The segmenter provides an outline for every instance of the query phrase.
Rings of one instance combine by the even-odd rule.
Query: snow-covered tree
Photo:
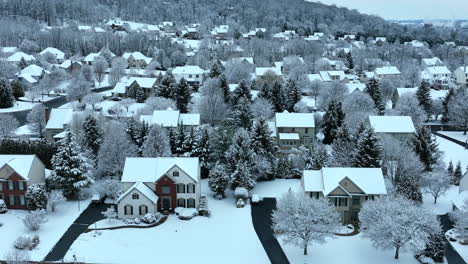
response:
[[[419,105],[421,105],[429,118],[432,113],[432,101],[430,93],[430,89],[431,89],[428,82],[424,81],[422,81],[416,92],[416,97],[419,101]]]
[[[105,75],[108,65],[108,63],[105,58],[101,57],[97,57],[93,63],[93,67],[96,78],[100,86],[101,83],[104,79]]]
[[[1,114],[0,117],[0,138],[7,138],[11,136],[12,134],[19,126],[18,120],[12,115],[8,114]]]
[[[449,188],[450,186],[450,179],[445,172],[438,170],[433,170],[435,171],[428,172],[423,175],[423,179],[422,183],[423,189],[434,197],[434,204],[436,204],[438,197],[444,195]]]
[[[25,96],[24,87],[23,83],[19,80],[13,80],[11,83],[11,87],[14,98],[17,99],[20,97],[24,97]]]
[[[425,248],[423,252],[423,255],[427,257],[432,259],[434,262],[439,263],[443,263],[444,261],[446,247],[447,241],[444,233],[442,232],[438,232],[440,233],[435,233],[430,235],[429,239],[429,243],[427,243]]]
[[[238,85],[233,92],[231,96],[231,101],[234,106],[238,105],[238,104],[242,97],[243,98],[248,99],[246,100],[250,102],[252,99],[251,90],[249,86],[244,80],[241,80]]]
[[[468,91],[464,91],[467,89],[460,89],[453,97],[448,105],[448,118],[457,125],[464,129],[464,135],[466,135],[468,130],[468,104],[466,103],[468,100]]]
[[[188,104],[190,103],[192,95],[191,94],[191,89],[186,80],[182,78],[179,83],[176,87],[175,94],[175,99],[177,107],[181,113],[187,113],[188,111]]]
[[[82,127],[83,139],[83,143],[84,147],[88,149],[96,156],[98,154],[100,143],[101,145],[102,132],[99,127],[96,118],[92,115],[88,115],[83,123]]]
[[[77,144],[75,136],[72,132],[68,132],[64,138],[60,141],[60,145],[57,152],[52,159],[53,170],[49,178],[52,186],[56,189],[62,189],[64,196],[70,199],[77,199],[81,190],[87,187],[94,182],[92,171],[92,167],[87,158],[82,153],[81,147]]]
[[[80,103],[84,97],[85,96],[91,92],[91,87],[90,82],[85,79],[81,74],[78,78],[71,82],[67,89],[67,100],[70,101],[78,100]]]
[[[217,163],[215,167],[210,171],[209,178],[208,182],[210,190],[215,193],[216,196],[220,197],[224,197],[224,193],[228,186],[230,181],[230,176],[226,169],[224,165],[220,163]]]
[[[66,201],[66,200],[61,190],[53,190],[47,195],[48,199],[47,207],[51,212],[55,212],[59,204],[60,204]]]
[[[453,163],[454,162],[450,161],[447,168],[447,175],[451,180],[451,184],[453,184],[452,182],[453,174],[454,170]]]
[[[373,99],[375,108],[376,108],[379,115],[383,115],[385,112],[385,104],[382,92],[380,88],[380,85],[378,80],[374,78],[372,78],[366,85],[365,92],[370,95],[371,98]]]
[[[248,129],[251,127],[252,123],[252,117],[253,119],[251,108],[251,103],[247,98],[243,97],[242,97],[236,102],[238,103],[234,106],[234,110],[232,113],[234,122],[238,127],[242,127],[243,128]]]
[[[193,145],[191,156],[194,157],[198,157],[199,159],[200,164],[201,168],[201,173],[202,177],[206,177],[208,173],[208,169],[211,155],[211,148],[208,131],[206,128],[201,128],[196,131],[195,138]]]
[[[254,122],[253,126],[251,138],[252,138],[252,146],[255,152],[255,153],[265,155],[269,154],[270,155],[274,155],[277,151],[277,144],[271,136],[271,131],[269,125],[265,119],[259,119]]]
[[[337,102],[343,102],[346,97],[349,93],[349,91],[346,85],[338,81],[333,81],[331,82],[326,84],[321,90],[317,100],[316,103],[319,108],[319,109],[323,110],[327,109],[329,105],[332,101]]]
[[[118,198],[122,191],[122,186],[121,182],[117,180],[107,179],[98,184],[96,189],[97,189],[98,194],[102,197],[106,197],[114,200]]]
[[[405,93],[399,98],[394,111],[396,115],[407,116],[411,116],[412,120],[415,125],[419,125],[423,123],[426,119],[427,118],[427,114],[419,103],[415,95],[410,93]]]
[[[231,184],[232,188],[240,187],[244,187],[249,190],[253,189],[256,183],[255,176],[251,173],[255,165],[255,154],[252,148],[252,141],[249,133],[244,129],[238,129],[233,136],[231,145],[228,150],[225,156],[227,163],[227,170],[230,174],[231,180]]]
[[[92,93],[85,95],[83,98],[83,103],[84,103],[91,106],[93,110],[95,109],[95,105],[102,101],[103,99],[102,95],[100,95],[96,93]]]
[[[411,138],[411,142],[414,150],[417,154],[424,165],[427,171],[432,171],[437,163],[440,156],[440,153],[438,149],[438,144],[432,136],[430,129],[426,126],[422,126],[417,128],[416,134]]]
[[[362,132],[357,139],[357,144],[356,151],[354,155],[354,160],[353,164],[355,167],[372,168],[376,168],[380,167],[380,164],[382,149],[381,143],[379,137],[375,133],[373,129],[369,127]]]
[[[337,130],[344,124],[345,114],[342,109],[340,102],[331,101],[328,106],[327,110],[324,115],[323,118],[322,128],[324,136],[323,143],[326,144],[332,144],[336,136]]]
[[[14,99],[10,83],[7,79],[3,78],[0,78],[0,108],[8,108],[13,106],[14,100]]]
[[[462,178],[463,177],[461,165],[460,161],[458,161],[456,166],[453,172],[453,174],[451,180],[451,184],[459,186],[457,185],[459,185]]]
[[[351,167],[353,163],[353,159],[349,155],[355,152],[356,147],[356,143],[349,131],[345,122],[336,132],[336,137],[332,145],[332,154],[331,165],[339,167]]]
[[[37,209],[39,210],[30,211],[30,213],[25,216],[22,220],[26,228],[31,231],[35,231],[39,230],[42,223],[44,223],[45,219],[45,212],[46,211],[42,210]]]
[[[412,201],[397,196],[377,198],[375,201],[369,200],[364,203],[359,214],[363,236],[370,239],[375,247],[385,249],[395,249],[395,254],[394,258],[398,260],[400,250],[407,250],[413,253],[416,253],[424,249],[426,244],[430,242],[430,238],[431,234],[438,233],[441,229],[436,216],[428,210],[422,207],[418,206]]]
[[[43,104],[39,104],[34,106],[28,114],[27,116],[27,120],[29,124],[30,129],[39,135],[40,138],[43,138],[46,124],[46,109],[44,105]]]
[[[302,95],[301,90],[297,83],[295,81],[289,80],[286,87],[287,93],[287,110],[290,112],[294,112],[294,106],[302,99]]]
[[[105,211],[101,213],[108,221],[110,223],[113,219],[117,218],[117,214],[114,207],[112,206],[110,207]]]
[[[28,253],[28,251],[16,249],[12,249],[12,250],[7,251],[4,257],[5,261],[6,264],[28,264],[29,262],[30,257]]]
[[[263,119],[268,120],[272,118],[274,114],[274,110],[273,106],[269,100],[264,98],[258,97],[254,100],[254,101],[251,106],[251,110],[253,118],[257,120],[259,119]]]
[[[468,202],[466,199],[463,204],[461,209],[460,207],[459,210],[454,210],[450,215],[451,220],[453,220],[454,224],[455,231],[458,233],[459,237],[460,238],[465,240],[468,236]]]
[[[223,73],[224,69],[224,68],[219,60],[215,60],[212,64],[210,69],[209,76],[211,78],[216,78],[220,76]]]
[[[94,78],[93,74],[93,70],[90,65],[84,64],[81,68],[80,74],[78,78],[88,82],[91,83],[93,82],[93,78]]]
[[[47,208],[48,198],[44,187],[38,184],[33,184],[29,185],[25,194],[25,199],[27,207],[32,210],[41,209],[45,209]]]
[[[128,113],[129,109],[129,107],[136,103],[136,100],[132,98],[126,98],[122,100],[118,103],[125,108],[127,113]]]
[[[163,128],[158,125],[152,125],[149,131],[147,138],[143,144],[143,148],[142,155],[145,157],[167,157],[171,156],[171,152],[168,135],[166,133]]]
[[[304,255],[308,255],[308,247],[312,242],[324,243],[326,238],[333,236],[336,229],[340,226],[339,220],[340,218],[338,213],[328,200],[323,198],[319,199],[313,199],[300,192],[294,192],[290,190],[278,200],[277,208],[272,215],[272,228],[277,236],[283,239],[287,243],[299,246],[304,249]]]

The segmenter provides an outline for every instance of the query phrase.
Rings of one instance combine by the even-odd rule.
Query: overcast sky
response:
[[[364,13],[378,15],[386,19],[468,19],[468,0],[321,0],[319,1],[325,4],[334,4],[357,10]]]

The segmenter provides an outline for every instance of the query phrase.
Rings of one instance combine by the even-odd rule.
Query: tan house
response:
[[[122,55],[123,58],[127,60],[128,67],[131,68],[144,69],[152,60],[153,59],[144,55],[140,52],[135,52],[129,53],[127,52]]]
[[[157,79],[155,78],[139,77],[132,77],[126,82],[125,87],[125,96],[128,97],[132,97],[129,93],[129,91],[135,91],[139,88],[143,88],[142,89],[146,98],[154,94],[156,87],[157,83]]]
[[[292,149],[290,148],[297,147],[303,145],[309,145],[315,137],[315,124],[314,115],[311,113],[290,113],[286,111],[282,113],[276,113],[275,118],[276,135],[277,135],[278,144],[282,150],[286,151]]]
[[[387,194],[383,175],[381,168],[323,168],[320,170],[305,170],[301,179],[301,186],[306,195],[312,198],[318,199],[324,197],[328,198],[332,204],[340,214],[342,223],[346,224],[359,221],[358,216],[363,202],[370,199],[372,200],[379,196]]]
[[[118,218],[123,219],[143,216],[147,213],[153,213],[157,211],[166,212],[173,212],[175,208],[179,207],[188,208],[198,208],[201,194],[200,173],[200,166],[198,158],[175,157],[159,157],[155,158],[135,157],[130,157],[126,159],[121,181],[123,186],[123,194],[116,200],[118,211]]]
[[[152,115],[140,115],[140,121],[145,122],[150,125],[155,124],[160,126],[169,130],[175,129],[180,126],[183,126],[185,132],[189,132],[193,128],[198,127],[201,123],[200,118],[200,114],[186,113],[181,113],[177,110],[169,109],[165,110],[155,110]]]
[[[454,73],[455,79],[457,84],[463,87],[464,87],[468,86],[468,66],[463,66],[458,68],[454,71]]]
[[[60,140],[65,136],[64,132],[68,125],[71,121],[73,117],[73,108],[55,108],[51,110],[45,129],[45,136],[47,140]]]
[[[367,121],[369,125],[373,128],[376,134],[380,136],[386,135],[391,136],[403,142],[407,141],[410,137],[416,133],[416,132],[411,116],[369,116]]]

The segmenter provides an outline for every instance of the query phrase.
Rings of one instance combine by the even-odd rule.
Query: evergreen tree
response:
[[[380,86],[379,81],[373,78],[369,80],[369,81],[366,85],[365,92],[369,94],[369,96],[373,99],[374,103],[374,105],[379,115],[383,115],[385,112],[385,104]]]
[[[205,178],[208,174],[208,169],[211,156],[211,151],[212,151],[209,138],[208,130],[203,128],[198,130],[196,134],[191,156],[194,157],[198,157],[201,167],[201,174],[202,178]]]
[[[234,107],[233,116],[234,123],[239,127],[245,128],[246,129],[250,129],[252,122],[253,117],[251,109],[251,105],[250,101],[246,98],[242,97]]]
[[[275,140],[271,136],[271,131],[266,120],[260,118],[259,120],[255,121],[252,130],[252,145],[254,152],[258,155],[268,155],[266,154],[274,155],[277,151],[277,146]]]
[[[462,170],[460,160],[457,164],[453,173],[453,176],[451,181],[453,185],[459,186],[461,180],[463,176],[462,174]]]
[[[306,169],[309,170],[319,170],[328,165],[328,162],[329,158],[326,150],[323,144],[313,144],[311,147],[309,156],[308,157],[306,163]]]
[[[349,53],[346,53],[346,65],[349,70],[355,69],[354,68],[354,64],[353,57],[351,52],[347,52]]]
[[[326,112],[323,117],[322,132],[323,130],[324,137],[323,144],[332,144],[336,136],[337,130],[344,124],[345,114],[342,109],[341,102],[336,103],[335,101],[331,101],[328,107]]]
[[[230,174],[231,186],[234,190],[237,187],[244,187],[250,191],[256,184],[255,177],[252,173],[252,171],[255,165],[255,154],[252,148],[252,141],[248,132],[244,129],[238,129],[234,135],[231,146],[229,148],[226,154],[226,159],[227,163],[226,166],[227,170]]]
[[[436,232],[438,233],[431,234],[429,238],[430,243],[427,243],[423,253],[424,256],[431,258],[434,262],[439,263],[443,263],[444,261],[446,245],[447,244],[445,236],[443,232]]]
[[[163,128],[158,125],[153,124],[149,131],[147,138],[143,144],[142,151],[142,156],[147,157],[167,157],[171,156],[171,150],[168,137],[166,133]]]
[[[269,87],[267,82],[263,82],[263,83],[257,96],[259,98],[263,98],[271,101],[272,98],[271,93],[270,87]]]
[[[220,163],[217,163],[213,170],[209,173],[209,178],[208,183],[210,190],[214,192],[217,196],[224,197],[224,193],[229,184],[230,180],[228,172],[226,170],[225,166]]]
[[[170,148],[172,154],[175,155],[177,154],[177,147],[176,140],[177,136],[175,132],[171,129],[170,128],[168,135],[169,142]]]
[[[129,98],[131,98],[135,99],[136,97],[136,89],[134,85],[130,85],[127,90],[126,92],[126,96]]]
[[[90,150],[96,158],[98,152],[101,141],[102,134],[98,126],[97,121],[92,115],[88,115],[82,125],[84,137],[84,146]]]
[[[157,88],[156,91],[156,95],[159,97],[170,98],[174,98],[174,91],[176,86],[176,82],[174,77],[171,73],[167,73],[162,79],[160,84]]]
[[[223,74],[224,68],[219,60],[215,60],[211,66],[209,76],[211,78],[216,78]]]
[[[176,153],[174,154],[179,155],[183,155],[185,151],[185,149],[186,135],[184,130],[183,125],[180,125],[179,124],[178,129],[176,136],[175,143],[176,149],[175,147]]]
[[[432,101],[430,93],[430,88],[429,83],[425,82],[427,81],[422,81],[416,92],[416,96],[419,102],[419,105],[422,106],[426,113],[428,118],[429,118],[432,113]]]
[[[137,103],[144,103],[146,99],[145,92],[144,94],[143,87],[142,89],[139,85],[136,89],[135,95],[135,99]]]
[[[232,97],[231,95],[232,102],[234,106],[238,105],[238,104],[242,97],[243,98],[247,99],[250,102],[252,99],[251,91],[249,86],[246,84],[244,80],[241,80],[236,88],[233,92]]]
[[[70,199],[74,199],[78,198],[78,195],[82,189],[87,187],[94,182],[89,161],[81,154],[82,150],[76,142],[75,135],[71,132],[67,132],[65,137],[61,141],[57,152],[52,159],[53,170],[48,179],[54,189],[62,189],[64,196]]]
[[[37,184],[31,184],[33,185],[29,185],[25,194],[25,200],[26,204],[30,210],[45,209],[47,208],[48,197],[47,196],[44,186]]]
[[[379,139],[374,132],[373,128],[368,128],[361,134],[358,140],[356,151],[354,158],[354,167],[371,168],[380,168],[380,159],[382,151],[382,147]]]
[[[287,86],[288,84],[288,89],[287,87],[288,92],[287,97],[288,105],[287,107],[289,112],[294,112],[294,108],[295,104],[299,102],[301,100],[302,96],[300,88],[296,83],[295,81],[289,80]]]
[[[449,179],[451,179],[451,184],[453,184],[452,180],[453,178],[454,169],[452,161],[450,161],[448,165],[447,172],[447,176],[448,174]]]
[[[187,136],[186,134],[184,145],[184,153],[188,153],[190,154],[192,153],[195,141],[195,137],[193,127],[192,127],[189,132]]]
[[[275,112],[279,113],[284,111],[285,109],[286,98],[282,84],[280,82],[276,81],[273,85],[273,86],[270,93],[270,100],[274,107]]]
[[[442,100],[443,109],[442,116],[442,122],[446,122],[450,119],[448,118],[449,108],[449,104],[455,93],[454,89],[452,87],[447,93],[443,99]]]
[[[399,168],[397,168],[396,176],[397,175],[399,175],[395,179],[395,190],[397,193],[410,200],[412,200],[419,204],[423,203],[422,202],[422,195],[418,181],[412,177],[408,177],[405,175],[401,175],[403,173],[398,172]]]
[[[332,145],[332,149],[333,157],[331,162],[333,166],[340,167],[350,167],[353,165],[353,161],[350,157],[350,153],[354,153],[356,149],[356,143],[353,138],[350,134],[345,122],[341,127],[337,130],[336,137]]]
[[[0,108],[8,108],[13,106],[14,100],[14,99],[9,81],[8,80],[4,78],[0,78]]]
[[[24,97],[25,95],[24,91],[24,87],[23,83],[19,80],[13,80],[11,83],[12,92],[15,99],[18,99],[20,97]]]
[[[220,81],[220,87],[222,91],[225,103],[228,103],[230,100],[231,93],[229,89],[229,84],[228,84],[226,76],[223,74],[222,74],[219,79]]]
[[[432,171],[437,162],[440,155],[439,153],[438,146],[437,142],[432,138],[430,129],[426,126],[422,126],[417,129],[416,134],[411,138],[411,142],[414,150],[419,157],[421,161],[425,166],[425,171]]]
[[[188,106],[191,100],[191,90],[187,82],[182,78],[177,86],[177,88],[175,94],[175,99],[177,107],[181,113],[187,113],[188,111]]]

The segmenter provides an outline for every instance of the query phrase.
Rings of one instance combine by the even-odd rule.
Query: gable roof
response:
[[[415,128],[412,120],[410,116],[369,116],[369,120],[370,124],[376,133],[415,133]]]
[[[53,108],[50,113],[49,119],[46,126],[46,129],[62,129],[66,128],[64,126],[66,125],[72,120],[73,116],[73,109],[71,108]]]
[[[32,64],[23,69],[19,72],[19,75],[27,75],[35,77],[41,76],[45,71],[43,68],[35,64]]]
[[[204,73],[204,70],[202,69],[198,66],[191,65],[187,65],[185,66],[181,66],[175,67],[172,71],[173,74],[175,75],[194,74],[198,74],[200,75]]]
[[[76,63],[80,65],[82,65],[82,63],[78,61],[70,60],[66,60],[60,64],[59,67],[62,68],[67,68],[71,66],[72,64]]]
[[[7,58],[7,61],[12,62],[17,62],[21,61],[22,57],[25,61],[31,61],[35,60],[35,57],[31,55],[29,55],[23,52],[19,51],[20,52],[16,52]]]
[[[135,82],[142,88],[151,88],[156,84],[157,80],[156,78],[138,77],[131,77],[126,83],[126,87],[127,87],[131,85]]]
[[[374,72],[378,75],[396,75],[401,74],[401,73],[396,66],[386,66],[382,67],[376,68]]]
[[[276,113],[275,115],[276,123],[276,127],[289,127],[306,128],[315,127],[315,123],[314,114],[310,113],[291,113],[284,111],[286,112],[280,113]]]
[[[0,155],[0,168],[2,168],[6,165],[10,166],[10,167],[23,177],[26,180],[30,179],[29,178],[30,171],[32,167],[33,162],[36,156],[34,155],[12,155],[8,154],[6,155]]]
[[[127,196],[129,194],[134,190],[136,190],[138,191],[145,196],[152,202],[155,204],[157,203],[159,197],[147,186],[144,183],[140,182],[136,182],[135,184],[130,187],[127,191],[120,195],[116,202],[117,203]]]
[[[57,59],[61,60],[64,59],[65,55],[65,53],[56,48],[50,47],[48,47],[44,49],[44,50],[39,53],[40,55],[44,55],[45,53],[49,53],[53,54],[56,58]]]
[[[191,178],[197,183],[199,180],[199,158],[177,157],[157,157],[153,158],[147,157],[126,157],[125,164],[121,180],[123,182],[155,182],[172,168],[176,166],[186,173]]]

